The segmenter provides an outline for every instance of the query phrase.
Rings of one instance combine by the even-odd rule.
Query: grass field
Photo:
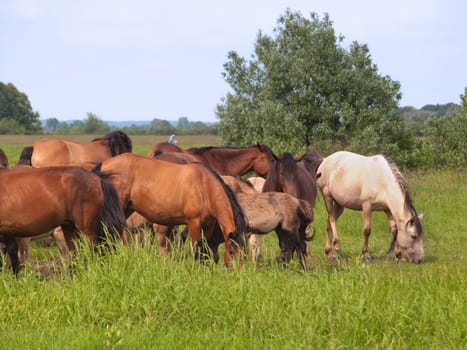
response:
[[[317,235],[312,244],[312,270],[304,272],[294,263],[289,269],[280,269],[275,261],[279,250],[274,232],[267,235],[263,262],[256,267],[245,259],[242,268],[227,269],[221,265],[201,264],[193,259],[188,246],[169,256],[161,256],[154,245],[118,247],[118,253],[95,257],[84,244],[77,257],[64,273],[57,273],[47,278],[38,276],[28,265],[17,279],[7,271],[0,273],[0,332],[2,348],[31,349],[291,349],[467,349],[467,264],[465,251],[467,235],[467,176],[465,170],[453,171],[406,172],[415,207],[425,214],[423,222],[426,261],[419,265],[397,263],[384,255],[391,241],[385,217],[381,212],[373,214],[372,235],[370,239],[370,253],[376,258],[373,264],[363,263],[359,256],[363,240],[361,214],[346,210],[337,223],[345,259],[338,263],[331,263],[324,257],[325,209],[321,198],[317,201],[314,226]],[[32,142],[27,139],[8,142],[0,136],[0,145],[14,163],[23,147]],[[165,139],[150,138],[145,141],[132,137],[136,153],[145,154],[152,145]],[[32,253],[43,258],[56,259],[57,250],[44,248],[37,244]],[[216,141],[203,141],[202,137],[190,144],[179,137],[182,147],[194,145],[216,145]]]

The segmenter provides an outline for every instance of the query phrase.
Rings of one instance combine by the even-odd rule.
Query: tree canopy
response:
[[[266,143],[276,150],[299,153],[313,147],[324,153],[329,153],[339,147],[367,153],[385,151],[391,154],[400,152],[410,146],[410,137],[405,131],[401,119],[391,115],[401,97],[399,82],[393,80],[388,76],[381,76],[371,58],[369,48],[354,41],[347,50],[343,46],[343,36],[337,36],[327,13],[322,19],[315,13],[311,13],[309,19],[296,12],[287,10],[278,20],[272,36],[259,32],[256,39],[254,54],[247,60],[234,51],[228,52],[228,62],[224,64],[223,76],[232,89],[217,106],[216,114],[219,119],[219,131],[223,142],[229,144],[250,144],[258,142]]]
[[[5,84],[0,81],[0,134],[29,134],[39,132],[42,130],[39,113],[33,111],[27,95],[21,92],[11,83]]]

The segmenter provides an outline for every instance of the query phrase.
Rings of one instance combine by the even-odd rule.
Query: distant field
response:
[[[11,164],[15,164],[18,160],[23,148],[31,145],[35,142],[43,138],[48,137],[47,135],[0,135],[0,147],[7,155]],[[219,136],[209,135],[191,135],[185,136],[177,136],[178,145],[183,148],[207,146],[219,146]],[[154,145],[158,143],[167,141],[168,135],[164,136],[152,135],[131,135],[130,137],[132,140],[134,148],[134,153],[146,155],[150,148]],[[89,142],[93,139],[103,135],[53,135],[54,138],[63,138],[81,142]]]

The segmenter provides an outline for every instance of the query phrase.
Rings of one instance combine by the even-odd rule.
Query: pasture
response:
[[[156,244],[117,246],[117,253],[98,256],[92,254],[84,239],[74,262],[45,277],[38,274],[36,266],[27,265],[17,278],[7,271],[0,272],[0,333],[2,347],[20,349],[150,349],[159,348],[182,349],[297,349],[467,349],[467,261],[465,252],[467,235],[467,178],[466,169],[443,171],[421,171],[405,173],[417,211],[424,214],[423,223],[425,259],[421,264],[398,263],[385,256],[391,239],[385,214],[374,212],[369,250],[376,262],[368,264],[361,259],[362,231],[362,213],[346,210],[337,223],[344,257],[341,261],[329,261],[324,255],[326,223],[326,213],[320,193],[315,208],[315,220],[312,225],[316,233],[311,245],[310,271],[304,272],[295,258],[289,268],[281,270],[276,261],[279,252],[275,232],[266,235],[262,262],[254,266],[246,256],[242,267],[228,268],[210,263],[201,264],[193,259],[188,245],[168,256],[159,254]],[[0,136],[0,147],[7,153],[11,164],[15,164],[23,148],[40,136]],[[165,141],[166,137],[149,136],[133,137],[134,152],[143,155],[156,143]],[[218,145],[218,140],[214,137],[178,136],[180,147]],[[41,260],[57,260],[57,247],[46,248],[36,241],[30,254]],[[93,136],[78,136],[88,142]]]

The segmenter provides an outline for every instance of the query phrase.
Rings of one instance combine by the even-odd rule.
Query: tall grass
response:
[[[312,244],[311,270],[307,272],[301,270],[296,261],[287,269],[281,269],[275,261],[279,250],[275,233],[266,234],[263,262],[255,266],[246,258],[241,268],[228,268],[210,263],[202,264],[194,260],[188,246],[169,255],[160,255],[155,244],[118,246],[113,254],[96,255],[83,241],[74,260],[47,278],[38,272],[36,267],[29,265],[16,278],[8,271],[0,272],[0,336],[2,348],[31,349],[149,349],[159,348],[189,349],[297,349],[463,349],[467,348],[467,269],[465,249],[466,245],[467,181],[465,170],[451,171],[413,172],[406,175],[417,212],[424,213],[423,226],[426,257],[422,264],[397,263],[385,254],[391,241],[385,214],[374,213],[369,248],[376,261],[372,264],[365,264],[359,256],[363,241],[361,212],[345,211],[337,223],[344,259],[337,263],[330,263],[324,256],[326,217],[322,198],[317,201],[314,226],[316,237]],[[43,247],[36,243],[31,254],[42,261],[56,260],[58,250]],[[140,149],[141,155],[147,152],[149,145]]]

